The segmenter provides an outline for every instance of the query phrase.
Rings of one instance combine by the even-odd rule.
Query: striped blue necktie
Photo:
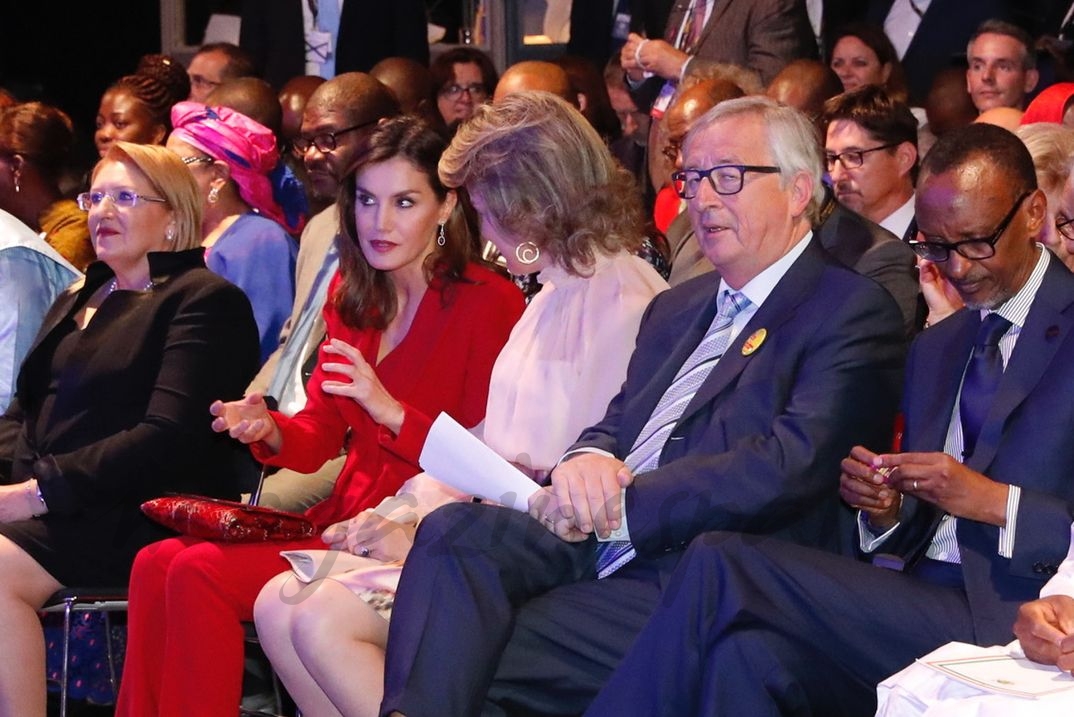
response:
[[[751,304],[745,294],[725,290],[721,297],[721,306],[702,340],[685,361],[667,390],[658,402],[647,422],[638,435],[634,445],[624,461],[634,475],[655,469],[665,444],[685,409],[729,345],[734,318]],[[636,554],[630,541],[609,541],[597,544],[597,568],[598,578],[606,577],[628,563]]]

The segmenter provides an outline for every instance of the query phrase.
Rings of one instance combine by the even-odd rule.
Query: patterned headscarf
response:
[[[268,128],[240,113],[225,107],[212,107],[199,103],[184,101],[174,105],[171,114],[173,129],[172,136],[196,148],[217,160],[226,162],[243,200],[260,214],[279,223],[291,232],[300,230],[302,222],[289,223],[282,208],[275,198],[270,176],[279,161],[275,135]]]

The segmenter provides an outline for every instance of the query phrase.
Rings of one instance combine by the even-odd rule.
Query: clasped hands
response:
[[[405,414],[405,408],[387,392],[373,369],[357,348],[339,339],[330,339],[321,348],[324,354],[342,357],[341,361],[325,361],[320,365],[323,372],[343,375],[345,380],[327,379],[321,382],[321,389],[328,394],[350,397],[367,411],[373,420],[396,434],[401,430]],[[215,417],[211,428],[218,432],[228,432],[231,437],[245,444],[262,441],[274,452],[279,452],[282,442],[282,436],[261,394],[254,392],[242,399],[228,402],[216,401],[211,404],[209,413]]]
[[[551,473],[551,486],[540,488],[529,498],[529,514],[551,532],[567,542],[582,542],[594,533],[602,537],[607,537],[622,525],[622,490],[633,483],[634,475],[621,460],[601,453],[579,453],[560,463]]]
[[[321,538],[332,550],[344,550],[363,557],[372,557],[383,562],[404,561],[412,546],[416,529],[415,521],[396,521],[382,516],[370,508],[350,519],[333,524],[323,531]]]
[[[678,79],[683,67],[689,56],[661,39],[647,39],[635,33],[630,33],[627,40],[621,49],[620,64],[631,80],[637,82],[643,79],[645,72],[650,72],[665,79],[672,80]]]
[[[862,446],[855,446],[841,464],[840,493],[843,500],[866,515],[871,527],[882,533],[897,524],[903,495],[908,494],[936,505],[950,515],[1005,527],[1008,486],[973,470],[943,452],[926,452],[887,454],[877,454]]]

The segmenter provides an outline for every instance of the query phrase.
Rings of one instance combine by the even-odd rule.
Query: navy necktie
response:
[[[992,402],[996,389],[1003,374],[1003,361],[998,342],[1011,326],[1011,322],[996,313],[990,313],[982,320],[964,378],[960,400],[960,417],[963,430],[963,460],[968,459],[973,453],[979,433]]]

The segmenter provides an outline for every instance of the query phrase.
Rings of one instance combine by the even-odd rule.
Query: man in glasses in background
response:
[[[385,713],[464,716],[510,712],[577,715],[585,709],[659,601],[662,587],[693,536],[718,527],[772,535],[834,551],[839,549],[839,522],[850,522],[838,496],[839,461],[859,439],[878,450],[889,445],[904,352],[902,320],[896,304],[880,286],[839,265],[822,250],[810,231],[821,200],[822,156],[807,117],[759,96],[726,101],[701,118],[685,139],[683,169],[674,176],[703,249],[716,270],[660,294],[646,310],[623,388],[600,423],[585,430],[529,504],[529,515],[506,508],[468,503],[449,505],[423,519],[398,590],[387,651]]]
[[[834,97],[826,102],[824,115],[826,127],[825,151],[827,168],[836,197],[845,206],[878,224],[906,241],[914,215],[914,176],[917,166],[917,121],[906,104],[893,99],[880,87],[871,85]]]
[[[915,252],[938,265],[967,307],[919,335],[910,352],[904,390],[905,431],[900,453],[878,453],[858,445],[842,463],[841,495],[859,511],[855,541],[867,563],[770,538],[761,540],[730,533],[710,533],[694,541],[671,582],[679,588],[662,603],[588,714],[611,715],[625,703],[633,713],[655,715],[873,714],[876,684],[949,640],[988,645],[1008,643],[1019,604],[1034,598],[1068,552],[1074,491],[1074,447],[1068,433],[1074,418],[1074,276],[1037,241],[1047,214],[1030,155],[1016,136],[995,126],[976,124],[945,134],[923,160],[915,203],[919,233],[912,243]],[[646,650],[670,640],[683,642],[656,662]]]

